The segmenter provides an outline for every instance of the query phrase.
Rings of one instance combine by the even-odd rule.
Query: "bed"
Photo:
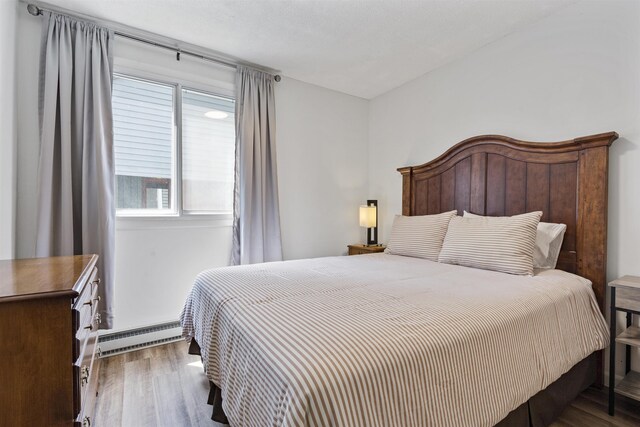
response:
[[[214,419],[240,426],[382,426],[547,425],[574,396],[591,383],[602,383],[601,354],[609,339],[602,313],[605,281],[608,146],[618,137],[613,132],[556,143],[528,143],[500,136],[482,136],[463,141],[432,162],[402,169],[402,214],[419,215],[468,210],[481,215],[513,215],[534,210],[544,211],[543,220],[567,224],[557,270],[539,271],[531,278],[385,254],[378,254],[293,261],[207,270],[198,276],[181,317],[184,335],[191,341],[190,350],[201,354],[212,387],[209,399],[214,406]]]

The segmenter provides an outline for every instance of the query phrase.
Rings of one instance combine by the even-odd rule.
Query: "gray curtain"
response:
[[[282,254],[279,211],[275,141],[275,108],[273,75],[239,66],[236,75],[236,153],[232,260],[232,264],[237,265],[282,260]]]
[[[36,256],[56,256],[94,253],[100,256],[98,265],[101,282],[100,288],[102,328],[111,328],[113,320],[112,312],[114,269],[114,226],[115,222],[113,134],[111,101],[113,65],[112,49],[113,33],[106,29],[61,15],[45,12],[43,19],[40,66],[39,96],[41,141],[38,176],[38,206]]]

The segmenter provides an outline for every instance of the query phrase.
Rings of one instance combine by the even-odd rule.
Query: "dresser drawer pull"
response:
[[[87,305],[91,306],[95,303],[98,303],[101,299],[100,295],[99,297],[98,295],[97,297],[84,303],[83,305]]]
[[[88,383],[89,375],[89,368],[85,365],[83,365],[81,369],[81,382],[82,386],[86,385]]]
[[[98,358],[100,358],[102,353],[100,346],[98,346],[97,349],[96,353],[97,353]]]
[[[91,283],[98,286],[101,282],[101,278],[99,278],[95,280]]]
[[[90,417],[86,416],[83,418],[82,425],[84,427],[90,427],[91,425],[91,421]]]
[[[84,327],[84,329],[92,331],[93,329],[94,323],[95,321],[96,326],[100,325],[101,323],[101,315],[102,314],[98,313],[95,315],[95,319],[89,325]]]

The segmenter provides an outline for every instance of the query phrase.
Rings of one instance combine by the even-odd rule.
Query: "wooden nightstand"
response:
[[[355,244],[353,245],[348,245],[348,255],[355,255],[375,253],[383,252],[387,246],[382,245],[370,246],[359,244]]]
[[[624,276],[609,283],[611,291],[610,308],[610,353],[609,382],[609,414],[614,416],[615,398],[615,393],[640,401],[640,373],[631,370],[631,347],[640,348],[640,328],[632,325],[632,314],[640,315],[640,277],[632,276]],[[626,345],[625,378],[615,387],[615,346],[617,342]],[[626,311],[626,329],[620,334],[616,336],[616,318],[617,311]]]

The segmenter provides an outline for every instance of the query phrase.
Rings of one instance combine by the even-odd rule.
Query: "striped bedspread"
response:
[[[213,269],[199,274],[181,315],[184,337],[195,338],[200,345],[207,377],[222,389],[224,409],[231,426],[492,426],[583,358],[607,345],[608,331],[588,281],[577,276],[555,270],[539,272],[530,278],[385,254],[346,256]]]

